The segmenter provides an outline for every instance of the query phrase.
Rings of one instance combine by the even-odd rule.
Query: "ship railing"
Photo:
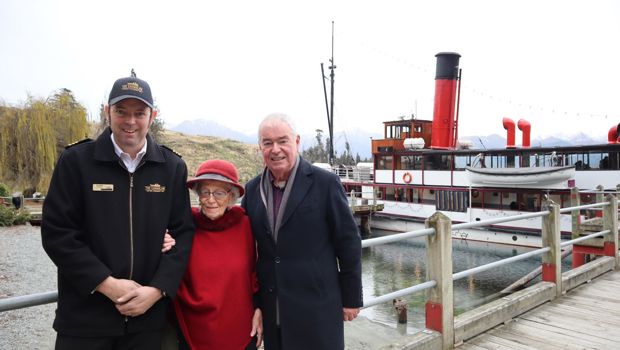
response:
[[[543,211],[468,223],[452,224],[449,218],[439,211],[427,219],[425,229],[362,240],[362,247],[365,248],[420,237],[426,237],[427,261],[427,281],[382,295],[366,299],[362,308],[375,306],[414,293],[427,291],[427,298],[425,306],[425,330],[416,335],[416,339],[407,345],[426,344],[427,348],[449,349],[458,344],[548,301],[562,297],[563,293],[608,271],[619,268],[618,259],[618,199],[612,195],[607,195],[604,202],[563,208],[551,201],[544,201]],[[542,246],[535,250],[456,273],[452,272],[452,230],[478,227],[541,216],[541,226]],[[454,301],[453,288],[454,281],[513,263],[513,262],[541,255],[542,281],[534,285],[454,317]],[[595,207],[603,208],[603,230],[565,242],[561,242],[560,214]],[[604,238],[605,251],[603,256],[562,274],[561,249],[597,237]],[[0,299],[0,312],[49,303],[57,301],[57,291]]]
[[[363,303],[365,308],[388,302],[413,293],[428,291],[425,309],[426,331],[418,339],[419,344],[434,342],[439,343],[438,348],[448,349],[543,303],[561,297],[563,293],[603,273],[618,268],[618,200],[614,195],[608,195],[605,202],[562,208],[557,204],[550,201],[545,202],[545,210],[535,213],[527,213],[506,217],[452,225],[451,221],[443,214],[438,212],[426,220],[426,229],[363,240],[362,248],[418,237],[426,237],[427,253],[427,281],[413,286],[368,299]],[[541,248],[452,274],[451,230],[470,228],[474,228],[535,217],[542,217],[542,244]],[[542,281],[523,290],[513,293],[513,297],[504,297],[455,317],[453,313],[453,283],[457,280],[511,264],[535,256],[542,256]],[[602,208],[603,212],[604,230],[567,241],[561,242],[560,214],[590,208]],[[562,249],[601,236],[605,241],[606,250],[603,257],[562,274],[561,265]]]
[[[340,165],[331,167],[331,171],[338,175],[342,181],[351,181],[365,183],[372,183],[374,179],[373,169],[368,167],[363,167],[344,165]]]

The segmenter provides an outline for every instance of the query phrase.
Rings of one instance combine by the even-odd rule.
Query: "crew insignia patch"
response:
[[[166,186],[162,186],[159,184],[151,184],[146,186],[145,187],[145,191],[148,192],[152,192],[161,193],[165,192],[166,188]]]

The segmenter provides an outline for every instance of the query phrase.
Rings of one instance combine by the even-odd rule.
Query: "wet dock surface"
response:
[[[560,298],[540,306],[514,319],[506,324],[497,327],[467,341],[457,349],[468,350],[495,349],[548,349],[552,350],[577,349],[618,349],[620,341],[620,306],[618,294],[620,287],[620,271],[612,271],[572,290]]]

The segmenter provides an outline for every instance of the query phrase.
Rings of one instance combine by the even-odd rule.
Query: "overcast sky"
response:
[[[1,0],[0,5],[0,99],[8,104],[20,104],[30,95],[45,98],[61,87],[70,89],[95,119],[115,79],[129,74],[131,68],[149,82],[166,125],[171,127],[184,120],[209,119],[242,132],[254,132],[261,118],[271,112],[283,112],[293,116],[301,133],[314,133],[315,128],[328,130],[320,63],[328,67],[331,50],[331,20],[335,21],[335,129],[353,132],[357,128],[382,134],[382,122],[414,113],[421,119],[432,119],[436,53],[448,51],[461,53],[462,81],[459,134],[468,135],[504,134],[501,118],[526,119],[532,123],[532,137],[582,132],[599,137],[620,121],[620,67],[620,1],[305,1],[145,1]]]

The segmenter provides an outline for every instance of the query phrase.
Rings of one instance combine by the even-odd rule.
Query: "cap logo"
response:
[[[137,83],[135,82],[132,82],[122,85],[121,89],[124,90],[130,90],[135,91],[139,93],[141,93],[143,92],[143,88]]]

